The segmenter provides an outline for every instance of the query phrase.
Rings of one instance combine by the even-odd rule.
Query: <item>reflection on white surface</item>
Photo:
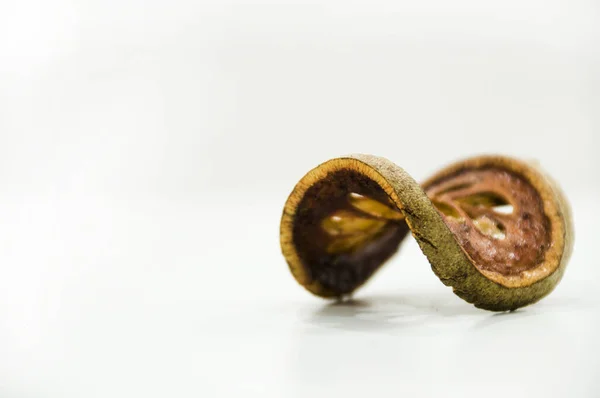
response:
[[[0,289],[0,389],[3,397],[35,397],[224,396],[228,394],[271,397],[343,394],[350,397],[374,394],[381,396],[478,396],[484,388],[488,397],[572,396],[591,397],[597,392],[595,381],[599,364],[600,306],[596,294],[597,266],[585,249],[577,249],[564,279],[555,292],[540,303],[512,313],[496,314],[476,309],[451,293],[433,274],[416,244],[409,238],[398,255],[350,302],[331,303],[315,298],[294,283],[279,252],[276,227],[281,204],[247,202],[236,205],[233,198],[218,198],[201,206],[190,202],[141,198],[127,200],[97,197],[59,197],[41,202],[4,201],[0,207],[3,222]],[[595,218],[578,218],[578,247],[593,247]],[[230,225],[212,215],[227,213],[237,220],[245,219],[232,237]],[[577,214],[586,214],[589,201],[576,201]]]

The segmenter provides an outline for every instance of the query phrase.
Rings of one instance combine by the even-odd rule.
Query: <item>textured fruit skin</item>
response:
[[[525,281],[522,285],[505,282],[500,278],[495,280],[475,267],[419,184],[401,168],[385,158],[370,155],[356,154],[332,160],[340,167],[347,167],[361,171],[379,184],[404,216],[413,236],[428,259],[434,272],[445,285],[450,286],[458,296],[480,308],[493,311],[510,311],[536,302],[551,292],[563,276],[573,245],[573,229],[570,209],[564,196],[556,184],[535,166],[511,158],[499,156],[483,156],[458,162],[441,171],[424,183],[424,187],[438,179],[457,170],[488,165],[505,168],[525,178],[541,196],[544,204],[544,210],[552,224],[552,246],[545,255],[544,265],[550,271],[537,281]],[[295,253],[290,233],[290,226],[294,219],[294,208],[299,202],[302,190],[298,188],[305,182],[306,176],[297,186],[285,207],[281,225],[281,242],[283,253],[295,278],[312,293],[325,297],[334,296],[329,292],[325,291],[309,278],[303,270],[303,265]],[[312,171],[312,179],[317,178],[320,165]]]

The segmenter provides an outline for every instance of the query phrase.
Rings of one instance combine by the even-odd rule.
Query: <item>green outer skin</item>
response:
[[[428,259],[434,272],[445,285],[452,287],[455,294],[479,308],[494,311],[510,311],[537,302],[552,291],[562,277],[571,252],[573,242],[570,209],[561,191],[549,178],[538,171],[555,196],[557,208],[564,224],[564,250],[555,271],[546,277],[528,286],[508,288],[487,278],[473,265],[419,184],[401,168],[387,159],[370,155],[357,154],[344,157],[356,159],[377,171],[393,188],[399,200],[396,204],[403,213],[410,228],[421,249]],[[529,166],[535,169],[534,165]]]

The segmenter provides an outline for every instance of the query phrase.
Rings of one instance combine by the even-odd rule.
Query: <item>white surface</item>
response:
[[[252,3],[241,1],[0,1],[0,398],[295,396],[522,397],[598,397],[600,315],[597,198],[600,191],[600,75],[600,9],[596,1],[401,1],[350,2],[346,1]],[[435,277],[413,240],[357,295],[355,305],[329,305],[301,290],[289,273],[279,250],[278,229],[282,205],[297,179],[319,162],[354,151],[388,156],[420,180],[450,160],[482,152],[500,152],[538,160],[561,183],[573,204],[577,232],[575,252],[565,277],[554,293],[538,304],[515,313],[498,315],[475,309],[458,298]]]
[[[308,294],[293,281],[278,250],[277,227],[281,203],[240,203],[229,198],[215,203],[137,199],[128,201],[97,197],[64,199],[45,202],[2,202],[0,216],[3,221],[0,291],[0,389],[2,397],[258,396],[289,397],[312,395],[440,396],[533,397],[598,397],[597,375],[600,368],[600,302],[598,298],[598,264],[594,254],[598,221],[591,203],[578,201],[578,237],[576,251],[564,279],[552,295],[535,305],[510,314],[492,314],[465,303],[439,282],[411,237],[399,253],[358,295],[355,305],[331,305]]]

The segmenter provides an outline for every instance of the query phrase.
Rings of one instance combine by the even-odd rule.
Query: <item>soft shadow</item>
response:
[[[456,297],[448,296],[434,296],[430,295],[417,297],[413,296],[380,295],[366,298],[356,298],[327,304],[311,314],[308,320],[311,324],[348,330],[359,330],[363,331],[374,330],[378,331],[403,328],[420,325],[431,320],[446,320],[450,318],[454,320],[458,317],[475,316],[485,316],[489,313],[478,309]]]
[[[589,307],[589,303],[582,302],[580,299],[573,297],[550,297],[542,301],[510,312],[491,313],[491,314],[474,325],[473,329],[481,329],[502,324],[515,321],[519,321],[525,318],[532,318],[553,313],[566,311],[570,312],[585,309]]]
[[[527,309],[528,308],[518,309],[519,310],[505,312],[491,313],[489,315],[473,326],[473,329],[481,329],[497,325],[503,323],[511,322],[517,319],[523,319],[524,317],[528,317],[535,316],[536,313]]]
[[[481,329],[505,323],[559,311],[570,311],[581,308],[583,304],[579,300],[571,298],[555,298],[510,312],[503,312],[497,313],[479,309],[455,296],[446,294],[442,292],[428,293],[424,292],[417,295],[413,293],[409,296],[390,294],[348,299],[327,304],[310,313],[306,321],[314,326],[359,331],[388,331],[408,328],[426,324],[443,324],[462,320],[473,323],[473,329]]]

